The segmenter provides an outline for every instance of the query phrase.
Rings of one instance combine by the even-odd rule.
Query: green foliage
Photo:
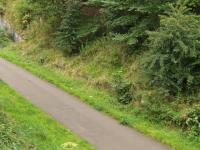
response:
[[[3,15],[5,11],[3,6],[0,4],[0,15]]]
[[[14,1],[11,5],[12,9],[11,10],[14,15],[13,15],[14,17],[12,18],[14,23],[15,23],[20,30],[24,30],[27,29],[30,24],[32,20],[32,11],[33,11],[31,7],[27,1],[25,0],[16,0],[18,1]]]
[[[200,105],[196,105],[198,106],[194,106],[196,107],[194,108],[188,113],[185,121],[185,125],[189,131],[190,133],[191,134],[195,136],[199,136],[200,134]]]
[[[5,47],[10,41],[10,39],[9,36],[5,33],[6,32],[1,29],[0,30],[0,48]]]
[[[5,1],[4,0],[0,0],[0,15],[3,15],[5,12]]]
[[[172,94],[179,92],[193,92],[199,88],[200,82],[200,73],[199,69],[200,65],[200,18],[197,16],[189,13],[187,8],[183,5],[179,5],[175,7],[171,7],[171,12],[166,16],[162,16],[160,28],[154,32],[148,32],[150,44],[149,42],[150,53],[146,62],[146,67],[149,71],[152,78],[152,83],[158,85],[167,89]]]
[[[141,103],[142,111],[145,111],[147,115],[148,119],[152,120],[153,121],[158,123],[161,122],[166,125],[174,126],[174,120],[176,120],[176,112],[170,107],[168,101],[167,103],[166,99],[170,100],[171,97],[168,94],[164,89],[160,88],[155,90],[149,91],[144,91],[138,96],[141,97]]]
[[[75,53],[79,52],[79,49],[81,45],[81,42],[79,38],[78,37],[77,33],[79,25],[81,21],[81,15],[80,11],[76,11],[81,9],[80,8],[81,6],[79,1],[77,0],[69,0],[68,3],[67,8],[65,14],[64,14],[62,19],[61,24],[57,33],[56,42],[59,48],[63,49],[69,53]]]
[[[55,0],[51,1],[47,0],[27,0],[27,1],[34,11],[33,13],[36,18],[41,18],[47,20],[45,21],[49,21],[50,18],[55,17],[60,18],[61,15],[65,9],[66,5],[66,4],[68,0]]]
[[[134,88],[133,84],[128,81],[124,81],[120,76],[116,76],[115,78],[115,82],[114,89],[119,103],[120,102],[122,104],[126,105],[131,103],[133,101],[134,97]]]
[[[192,10],[192,11],[197,14],[200,14],[200,0],[188,0],[186,1],[188,6],[193,9]]]
[[[65,3],[66,8],[62,13],[62,17],[60,25],[58,30],[56,33],[56,42],[58,47],[64,50],[69,54],[78,53],[83,45],[89,41],[93,40],[96,36],[96,35],[101,36],[102,26],[100,19],[98,16],[92,17],[85,16],[82,10],[81,10],[83,6],[80,0],[69,0]]]
[[[120,82],[116,83],[115,88],[116,94],[117,92],[117,97],[119,102],[126,105],[126,104],[130,104],[133,99],[133,95],[132,92],[134,92],[130,89],[132,89],[132,84],[128,82],[118,81]]]
[[[36,30],[41,30],[38,32],[45,32],[47,33],[34,36],[43,38],[54,46],[55,44],[53,39],[55,38],[57,48],[64,50],[68,54],[72,54],[77,53],[81,50],[86,51],[90,49],[90,55],[81,55],[73,57],[67,57],[67,62],[61,53],[57,56],[58,53],[45,45],[41,49],[34,46],[34,51],[26,52],[29,54],[35,53],[33,57],[42,65],[54,67],[66,75],[66,72],[73,76],[77,76],[86,80],[88,85],[99,87],[108,90],[114,90],[117,98],[118,102],[125,105],[116,104],[116,99],[106,101],[108,99],[99,96],[99,100],[94,101],[94,97],[98,94],[89,97],[89,103],[94,103],[95,107],[102,111],[106,106],[106,111],[112,113],[112,107],[119,107],[120,111],[124,111],[126,115],[118,117],[123,125],[135,125],[135,122],[130,123],[133,117],[133,105],[139,109],[138,114],[146,114],[146,119],[158,123],[175,127],[182,128],[184,132],[188,131],[189,134],[193,134],[198,137],[199,133],[198,123],[196,118],[199,116],[199,112],[193,109],[188,113],[186,118],[181,118],[179,114],[183,110],[174,108],[170,103],[175,101],[174,105],[178,105],[179,99],[172,96],[179,92],[183,92],[187,98],[181,100],[184,109],[190,104],[198,103],[198,100],[190,99],[186,92],[195,92],[199,90],[200,81],[199,74],[199,39],[199,17],[193,14],[199,14],[199,0],[188,0],[184,3],[189,9],[179,5],[184,1],[180,0],[176,7],[172,9],[168,14],[168,3],[174,4],[177,0],[89,0],[88,6],[98,6],[100,12],[100,16],[84,16],[82,9],[85,4],[79,0],[15,0],[13,7],[13,16],[17,18],[17,24],[22,25],[21,29],[28,32],[33,19]],[[139,62],[132,64],[136,57],[124,56],[122,50],[128,47],[134,50],[149,49],[149,54],[146,62],[144,71],[150,74],[152,84],[160,86],[161,88],[156,88],[155,93],[151,94],[152,86],[146,85],[146,81],[141,77],[135,77],[135,73],[140,71]],[[106,42],[101,44],[93,43],[95,47],[91,48],[89,42],[96,38],[108,33],[109,32],[113,37],[113,39],[122,43],[114,46],[105,39]],[[115,78],[116,81],[111,81],[113,77],[109,76],[121,66],[127,73],[123,72],[120,78]],[[45,49],[45,55],[41,57],[41,50]],[[59,80],[60,76],[52,78],[48,80]],[[30,45],[26,43],[28,48],[32,49],[32,40]],[[148,45],[145,45],[145,40],[149,38]],[[142,53],[139,59],[145,59]],[[126,117],[128,111],[131,117]],[[64,87],[69,83],[63,82]],[[78,88],[68,89],[70,91]],[[11,0],[7,4],[12,4]],[[39,23],[41,28],[37,28]],[[86,45],[85,49],[80,49]],[[103,107],[104,99],[106,103]],[[129,105],[132,101],[134,100],[133,104]],[[97,65],[98,68],[92,67]],[[103,53],[100,55],[95,53]],[[139,82],[136,78],[140,78]],[[114,83],[114,87],[110,86]],[[75,83],[73,78],[72,83]]]
[[[191,105],[187,106],[190,107],[187,109],[185,108],[186,106],[182,107],[180,103],[179,103],[177,98],[176,101],[172,101],[173,97],[169,95],[162,89],[157,89],[154,91],[148,91],[143,93],[141,97],[141,101],[142,105],[141,110],[142,111],[146,113],[145,117],[152,121],[159,123],[161,122],[165,125],[176,127],[177,127],[182,130],[183,133],[188,135],[193,138],[198,138],[200,134],[200,106],[198,103],[193,106]],[[167,99],[169,100],[167,102],[166,98]]]
[[[173,2],[173,0],[166,0],[162,1],[158,0],[149,1],[133,0],[112,0],[108,1],[100,0],[90,0],[90,3],[102,6],[106,8],[107,18],[107,25],[110,32],[114,35],[114,39],[121,42],[125,42],[128,46],[137,49],[144,45],[143,44],[147,37],[147,35],[145,31],[149,31],[147,30],[153,31],[159,27],[159,15],[163,13],[166,3],[171,2]]]

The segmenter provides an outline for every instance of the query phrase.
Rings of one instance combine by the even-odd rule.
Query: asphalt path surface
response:
[[[163,145],[149,137],[146,136],[134,130],[127,127],[121,125],[115,120],[109,117],[102,113],[97,111],[79,100],[75,97],[61,90],[55,86],[47,82],[42,80],[21,68],[1,58],[0,59],[0,79],[2,80],[26,98],[32,103],[51,116],[78,135],[82,138],[86,140],[99,150],[170,150],[167,146]]]

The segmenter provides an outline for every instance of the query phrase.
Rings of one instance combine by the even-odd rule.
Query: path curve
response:
[[[121,125],[116,121],[101,113],[97,111],[85,104],[80,101],[76,98],[59,89],[53,85],[42,80],[28,72],[5,60],[0,57],[0,79],[7,83],[13,88],[20,93],[38,107],[53,117],[65,126],[81,137],[85,139],[90,143],[94,145],[98,150],[169,150],[169,148],[146,136],[134,130],[127,127]]]

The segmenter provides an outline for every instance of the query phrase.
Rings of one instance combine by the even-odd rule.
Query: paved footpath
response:
[[[61,123],[67,128],[68,128],[81,137],[86,140],[93,145],[99,150],[170,150],[167,146],[163,145],[156,141],[134,130],[127,127],[121,125],[113,119],[99,112],[87,105],[83,103],[76,98],[59,89],[53,85],[40,79],[39,78],[1,58],[0,59],[0,79],[7,83],[13,88],[20,93],[36,106],[50,115]]]

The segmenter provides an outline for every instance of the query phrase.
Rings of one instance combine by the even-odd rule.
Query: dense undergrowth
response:
[[[5,33],[5,30],[4,32],[1,28],[0,31],[0,38],[1,36],[0,41],[0,48],[2,48],[8,45],[11,41],[10,36]]]
[[[23,35],[26,41],[15,45],[12,49],[17,49],[20,55],[35,61],[41,65],[59,72],[63,75],[70,76],[84,81],[89,86],[103,91],[113,96],[115,102],[110,105],[120,105],[120,108],[130,113],[136,109],[138,114],[155,123],[162,124],[172,128],[181,129],[182,133],[189,136],[193,140],[198,140],[200,135],[200,98],[199,91],[200,77],[199,73],[200,37],[200,0],[167,0],[161,1],[157,0],[153,1],[127,0],[123,1],[119,0],[91,0],[87,1],[71,0],[54,1],[42,0],[1,0],[2,13],[11,23],[21,35]],[[129,124],[127,120],[123,119],[123,124]]]

